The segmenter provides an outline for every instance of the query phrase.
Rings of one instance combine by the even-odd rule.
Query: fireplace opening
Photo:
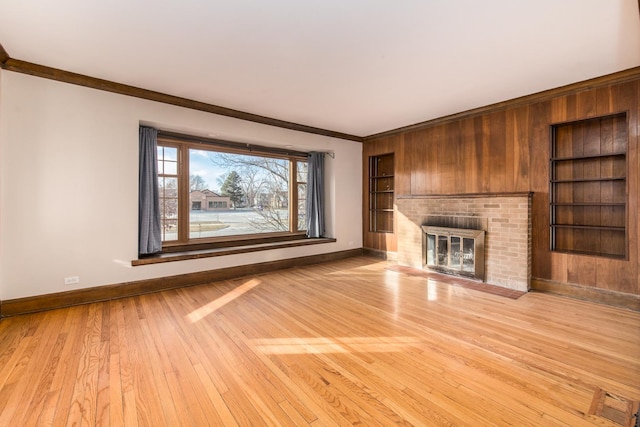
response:
[[[458,275],[484,281],[484,238],[486,233],[482,230],[466,229],[432,226],[422,226],[423,250],[423,267],[450,274]]]

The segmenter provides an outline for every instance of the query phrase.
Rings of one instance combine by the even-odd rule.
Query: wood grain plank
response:
[[[529,188],[529,173],[530,169],[529,148],[530,142],[527,137],[529,125],[529,111],[527,107],[519,107],[519,108],[507,111],[506,114],[506,126],[507,154],[506,163],[511,169],[510,175],[513,182],[512,188],[516,191],[527,191]]]
[[[430,163],[432,160],[429,150],[430,145],[429,138],[429,132],[422,132],[418,133],[409,133],[406,137],[405,141],[408,146],[407,150],[410,154],[410,164],[408,161],[398,165],[403,169],[408,169],[411,178],[410,191],[404,193],[400,192],[397,194],[423,194],[429,191],[431,170]]]
[[[60,325],[54,317],[50,317],[36,329],[30,329],[36,339],[25,339],[26,345],[19,354],[20,358],[9,360],[8,369],[4,370],[0,384],[4,383],[10,385],[17,382],[17,377],[32,371],[41,378],[36,387],[26,388],[26,384],[18,384],[12,388],[13,392],[12,398],[5,401],[0,405],[4,408],[0,413],[0,424],[12,425],[19,424],[22,418],[33,415],[25,407],[18,404],[20,400],[31,401],[36,412],[41,413],[47,389],[52,380],[52,373],[55,369],[56,365],[55,361],[47,362],[49,360],[59,357],[61,340],[56,332]],[[47,352],[39,352],[35,350],[39,346],[47,347]]]
[[[88,311],[87,322],[84,328],[84,333],[80,349],[78,369],[74,374],[75,379],[67,423],[72,425],[95,424],[96,417],[97,389],[97,385],[99,362],[102,312],[101,314],[100,310],[105,307],[101,305],[90,305],[87,309]]]
[[[460,161],[462,162],[464,173],[464,177],[461,185],[464,193],[478,193],[479,189],[476,178],[478,174],[479,155],[476,151],[475,136],[475,130],[474,121],[471,119],[466,119],[461,121],[460,126],[460,137],[462,145],[460,155]]]
[[[506,118],[506,113],[503,111],[493,113],[488,119],[490,124],[489,137],[490,168],[489,171],[489,191],[496,193],[514,191],[511,168],[513,167],[513,160],[511,157],[511,163],[507,163],[509,149],[509,145],[506,134],[507,129]]]

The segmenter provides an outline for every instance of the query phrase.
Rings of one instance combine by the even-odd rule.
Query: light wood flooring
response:
[[[346,260],[153,294],[9,318],[0,321],[0,426],[92,425],[113,426],[264,426],[412,425],[435,426],[617,426],[616,417],[640,399],[640,313],[541,293],[532,293],[513,299],[446,284],[432,278],[392,271],[390,263],[359,256]]]

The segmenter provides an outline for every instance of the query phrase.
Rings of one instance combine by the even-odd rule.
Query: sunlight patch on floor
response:
[[[214,312],[223,306],[244,294],[262,283],[260,279],[251,279],[224,295],[195,310],[186,316],[191,323],[196,323]]]
[[[427,282],[427,297],[428,301],[437,301],[438,297],[437,283],[433,280],[429,279]]]
[[[265,354],[313,354],[336,353],[365,353],[400,352],[407,351],[410,347],[414,347],[422,342],[419,338],[411,337],[338,337],[334,338],[326,337],[310,337],[302,338],[295,337],[289,338],[255,339],[253,343],[259,351]]]

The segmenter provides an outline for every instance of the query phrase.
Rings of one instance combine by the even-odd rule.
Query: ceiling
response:
[[[640,65],[640,20],[638,0],[341,0],[57,0],[0,0],[0,43],[12,58],[264,116],[357,136],[370,135],[635,67]]]

